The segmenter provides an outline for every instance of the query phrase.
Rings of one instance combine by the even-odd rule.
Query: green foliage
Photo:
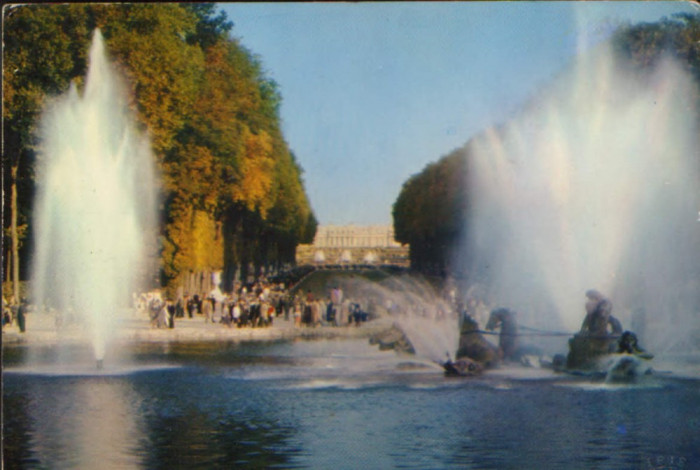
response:
[[[613,39],[621,58],[627,58],[640,67],[648,67],[653,65],[665,55],[671,55],[677,59],[700,80],[700,13],[681,13],[654,23],[643,23],[636,25],[629,25],[617,31]]]
[[[293,261],[295,245],[313,238],[315,220],[303,187],[302,173],[280,131],[279,107],[282,99],[275,83],[264,74],[261,60],[228,35],[234,24],[212,4],[132,4],[29,5],[5,9],[5,29],[3,109],[5,140],[3,165],[24,161],[20,176],[29,189],[20,194],[21,212],[28,214],[31,206],[36,122],[47,98],[65,92],[73,80],[80,86],[86,71],[89,42],[94,28],[100,27],[109,53],[123,76],[132,107],[142,127],[148,131],[161,173],[163,194],[162,261],[164,279],[173,284],[189,273],[216,270],[254,259],[263,263]]]
[[[176,146],[175,138],[184,126],[192,112],[192,107],[197,97],[197,92],[201,84],[204,68],[204,54],[198,46],[188,44],[185,38],[196,31],[194,16],[175,4],[129,4],[117,9],[119,16],[112,15],[102,28],[108,48],[121,66],[135,99],[137,114],[151,135],[153,149],[158,157],[162,158]]]
[[[466,153],[461,149],[453,152],[437,162],[429,164],[420,174],[414,175],[405,183],[393,207],[395,235],[398,242],[409,243],[420,240],[448,240],[458,236],[465,216],[466,206],[465,188],[466,184]]]
[[[638,68],[643,72],[652,68],[661,60],[666,57],[673,57],[700,85],[700,13],[681,13],[654,23],[644,23],[636,25],[629,25],[617,31],[613,39],[613,43],[620,58],[626,59],[634,66]],[[695,100],[696,106],[700,106],[700,92],[688,100]]]
[[[466,182],[467,170],[466,166],[467,156],[465,149],[458,149],[434,163],[429,164],[422,172],[409,178],[404,185],[393,207],[394,228],[396,240],[410,245],[411,249],[410,253],[412,266],[419,269],[444,269],[449,249],[459,239],[467,213]]]
[[[212,3],[193,3],[189,4],[182,4],[183,7],[197,17],[195,33],[188,36],[188,42],[198,44],[204,51],[221,39],[226,36],[233,27],[233,23],[229,21],[226,15],[222,10],[216,17],[215,14],[216,5]]]
[[[83,5],[60,5],[50,11],[37,5],[23,5],[4,8],[3,92],[3,226],[6,230],[10,226],[12,215],[10,197],[12,184],[17,184],[18,200],[17,220],[21,247],[27,246],[23,241],[30,232],[31,200],[34,189],[34,164],[38,118],[47,99],[66,89],[71,80],[83,75],[85,70],[89,32],[85,24],[89,18]],[[22,261],[27,259],[26,250],[21,250]],[[12,168],[16,168],[17,172],[14,181]]]

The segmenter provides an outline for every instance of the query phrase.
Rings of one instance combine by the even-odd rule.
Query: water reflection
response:
[[[404,358],[354,343],[322,342],[251,345],[223,348],[219,344],[164,352],[139,349],[132,365],[104,367],[116,373],[73,374],[70,368],[47,374],[47,367],[27,366],[16,356],[14,370],[4,375],[5,468],[20,468],[346,468],[642,468],[647,458],[678,456],[689,462],[699,462],[700,424],[696,417],[700,397],[697,378],[658,377],[656,386],[637,385],[614,389],[597,387],[568,377],[496,373],[472,380],[449,380],[439,370],[402,368]]]
[[[289,467],[288,460],[294,449],[287,449],[286,441],[290,430],[279,426],[272,420],[260,419],[250,416],[245,417],[227,416],[200,412],[200,410],[190,409],[183,413],[170,416],[159,416],[153,413],[147,420],[148,434],[153,437],[152,446],[144,463],[144,468],[156,469],[189,468],[232,468],[239,467],[256,468]]]
[[[199,369],[146,369],[128,375],[94,376],[33,375],[24,371],[8,375],[4,395],[5,411],[5,464],[10,468],[181,468],[185,467],[210,468],[252,467],[256,468],[293,467],[289,460],[301,450],[291,442],[297,426],[296,420],[281,420],[286,404],[284,400],[280,402],[266,390],[241,382],[223,380],[220,375]]]
[[[28,409],[31,423],[30,429],[32,458],[42,464],[63,468],[134,468],[140,466],[139,448],[144,440],[138,410],[141,398],[126,382],[109,378],[95,378],[67,381],[46,379],[30,384]]]

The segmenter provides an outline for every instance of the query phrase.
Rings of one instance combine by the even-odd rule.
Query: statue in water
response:
[[[602,356],[615,352],[617,339],[621,331],[621,323],[612,316],[612,303],[598,291],[591,289],[586,292],[587,300],[585,304],[586,315],[580,330],[574,337],[569,340],[569,352],[566,359],[566,368],[571,369],[592,369],[596,367],[598,359]]]
[[[486,340],[481,333],[477,322],[469,315],[463,313],[460,331],[460,338],[455,361],[448,356],[446,361],[440,365],[445,369],[445,374],[449,376],[472,376],[481,374],[484,369],[496,367],[501,362],[501,355],[499,349]]]
[[[636,335],[628,330],[624,332],[620,321],[612,315],[612,302],[596,290],[590,290],[586,292],[587,301],[585,305],[586,315],[580,331],[569,340],[569,352],[566,358],[566,368],[576,370],[594,370],[599,367],[599,360],[606,355],[617,353],[634,355],[641,359],[650,359],[654,356],[639,347]]]
[[[622,333],[622,327],[620,321],[611,315],[612,309],[612,303],[599,292],[595,290],[590,290],[585,293],[588,300],[585,305],[587,313],[581,328],[581,333],[593,336],[605,336],[609,334],[618,335]],[[607,330],[610,325],[611,331]]]
[[[514,359],[519,346],[518,341],[518,332],[517,323],[515,317],[515,312],[505,308],[499,308],[492,311],[486,326],[486,330],[492,331],[500,326],[499,342],[499,346],[503,359]]]

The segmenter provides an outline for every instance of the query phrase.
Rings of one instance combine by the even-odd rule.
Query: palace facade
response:
[[[329,225],[325,226],[318,226],[313,244],[297,246],[296,258],[297,264],[328,265],[385,265],[408,266],[409,261],[408,252],[408,246],[403,246],[395,240],[393,226],[389,225],[356,226],[352,225],[342,226]]]

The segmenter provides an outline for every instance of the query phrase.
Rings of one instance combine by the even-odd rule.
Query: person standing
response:
[[[26,330],[26,304],[24,301],[20,301],[17,310],[17,316],[16,318],[20,333],[24,333]]]
[[[295,327],[299,327],[301,326],[302,316],[302,303],[299,301],[295,301],[294,304],[294,314],[293,312],[294,319],[294,323]]]
[[[188,315],[189,319],[193,318],[193,314],[196,308],[195,301],[187,296],[185,298],[186,300],[185,305],[186,303],[186,308]]]
[[[175,307],[175,316],[178,318],[184,318],[185,314],[185,301],[184,296],[180,295],[177,300]]]
[[[202,311],[204,315],[204,319],[205,323],[208,323],[213,320],[213,309],[211,301],[212,300],[208,298],[204,298],[202,302]]]
[[[176,312],[176,306],[172,304],[172,302],[167,300],[166,305],[167,312],[168,318],[168,323],[167,321],[168,328],[173,329],[174,327],[175,318]]]
[[[235,302],[232,309],[232,322],[237,326],[239,326],[239,323],[241,315],[241,311],[240,302]]]
[[[220,297],[216,298],[212,297],[212,302],[214,305],[212,323],[218,323],[222,321],[223,313],[223,308],[224,300]]]

